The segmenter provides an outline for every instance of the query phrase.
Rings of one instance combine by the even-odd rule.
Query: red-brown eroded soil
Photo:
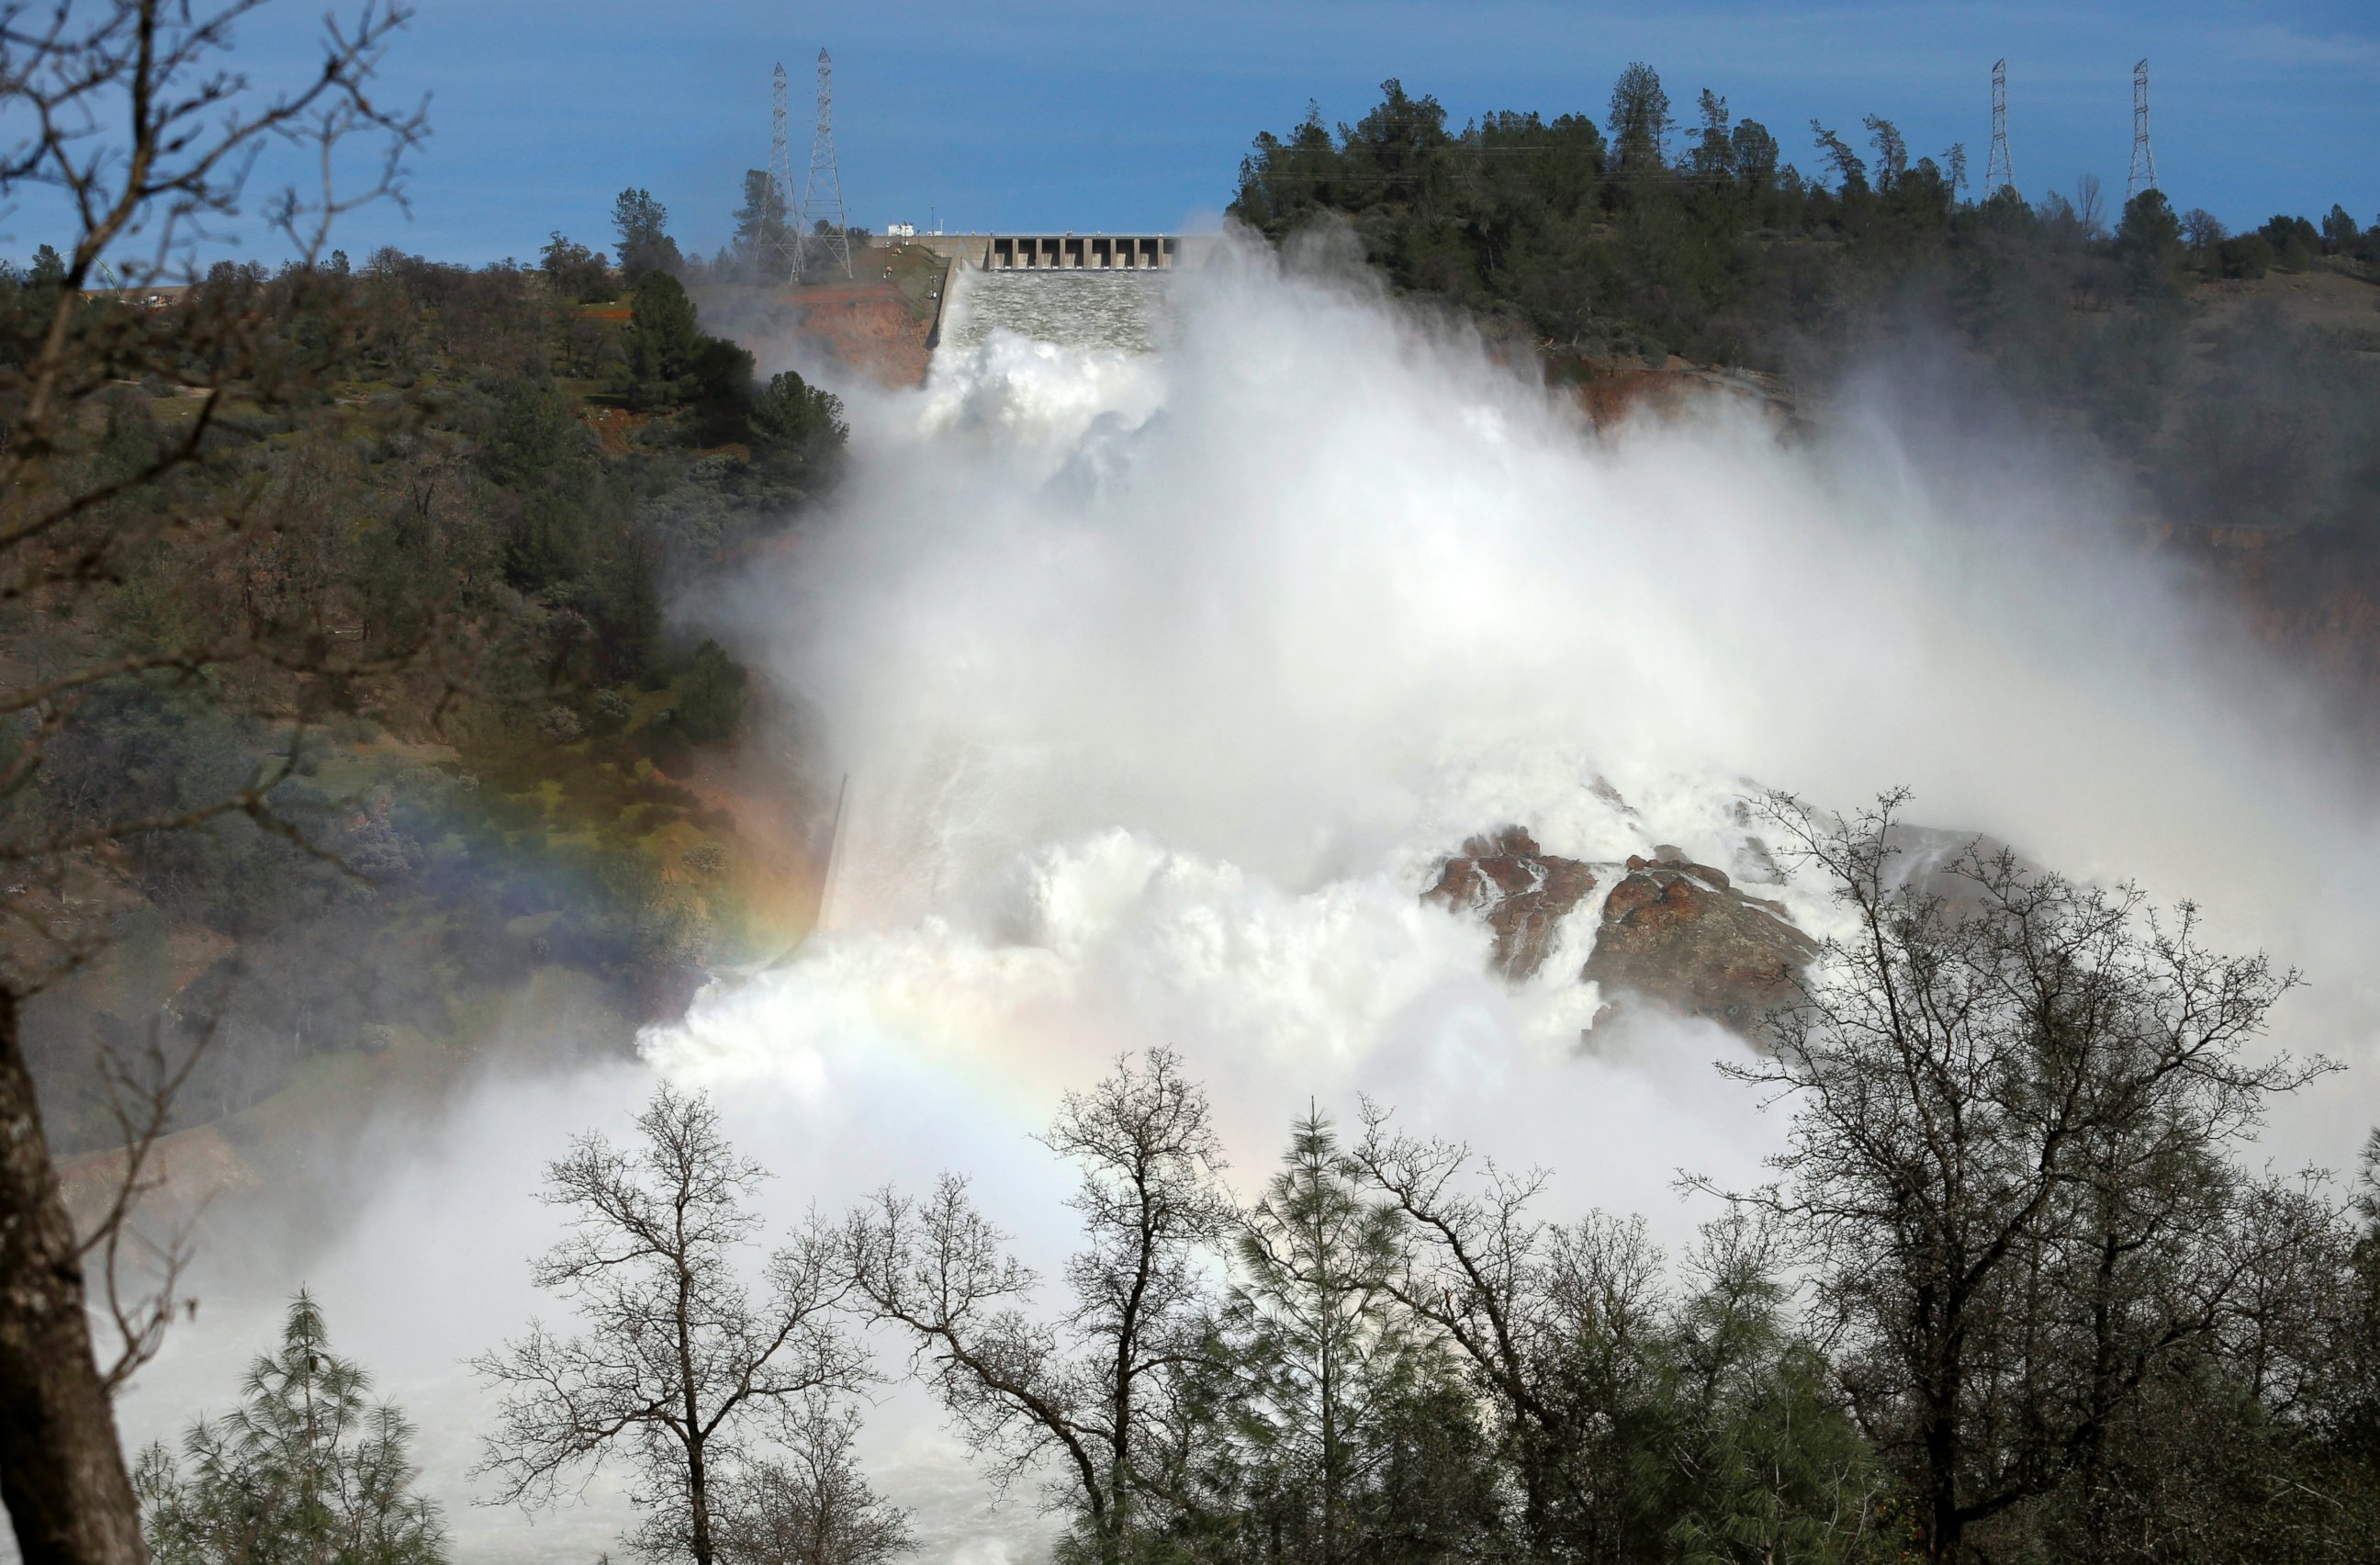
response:
[[[804,288],[784,297],[803,311],[796,330],[821,341],[840,361],[892,389],[923,383],[930,357],[930,322],[917,318],[897,284],[890,281],[866,280]]]

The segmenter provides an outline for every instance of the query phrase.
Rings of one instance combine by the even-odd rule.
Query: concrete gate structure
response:
[[[1215,237],[1155,234],[999,233],[995,234],[905,235],[893,242],[918,247],[985,271],[1169,271],[1216,241]]]

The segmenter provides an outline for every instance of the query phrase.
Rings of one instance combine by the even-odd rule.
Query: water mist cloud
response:
[[[1517,821],[1550,852],[1607,862],[1666,841],[1750,881],[1765,877],[1737,806],[1763,785],[1842,807],[1906,782],[1925,820],[1991,832],[2058,866],[2205,900],[2219,938],[2304,965],[2316,987],[2287,1007],[2291,1040],[2362,1059],[2379,1006],[2362,960],[2380,930],[2362,890],[2376,864],[2369,806],[2287,682],[2223,628],[2192,620],[2171,584],[2105,524],[2108,492],[2053,465],[1960,466],[1883,389],[1815,437],[1789,439],[1750,410],[1717,404],[1598,438],[1565,400],[1513,374],[1460,330],[1414,321],[1366,287],[1245,255],[1173,280],[1162,354],[1054,346],[996,331],[944,352],[921,391],[854,392],[854,471],[822,522],[701,616],[809,715],[823,775],[851,777],[830,924],[783,966],[706,990],[684,1022],[646,1033],[650,1067],[715,1092],[737,1145],[772,1169],[777,1218],[957,1168],[1046,1277],[1066,1253],[1065,1172],[1027,1138],[1118,1052],[1172,1044],[1209,1088],[1244,1191],[1259,1181],[1308,1096],[1345,1117],[1361,1093],[1397,1107],[1401,1123],[1556,1170],[1549,1211],[1643,1210],[1673,1246],[1701,1214],[1671,1186],[1679,1167],[1748,1182],[1783,1129],[1708,1063],[1742,1046],[1707,1024],[1639,1020],[1589,1031],[1601,997],[1576,982],[1600,898],[1573,913],[1539,975],[1515,986],[1487,976],[1488,932],[1417,899],[1439,858],[1474,832]],[[429,1477],[476,1556],[584,1559],[620,1524],[619,1492],[538,1531],[467,1508],[471,1435],[485,1411],[457,1364],[531,1313],[524,1261],[549,1231],[529,1192],[574,1130],[622,1126],[652,1073],[625,1066],[559,1079],[492,1080],[461,1115],[391,1137],[347,1234],[298,1254],[257,1255],[200,1333],[179,1337],[127,1415],[143,1436],[223,1398],[288,1285],[321,1286],[337,1335],[431,1430]],[[868,1453],[887,1492],[920,1508],[929,1559],[1012,1558],[1045,1534],[1024,1504],[993,1515],[916,1394],[894,1397],[870,1424]],[[2363,1071],[2286,1124],[2286,1155],[2339,1159],[2374,1111]],[[1806,886],[1767,887],[1815,925],[1829,915]]]
[[[1366,287],[1248,257],[1174,282],[1169,349],[1157,358],[991,334],[941,360],[924,391],[871,405],[839,512],[795,559],[724,612],[750,656],[808,710],[851,790],[831,923],[793,960],[646,1037],[648,1057],[673,1075],[795,1104],[821,1135],[820,1187],[901,1167],[966,1168],[1045,1273],[1067,1244],[1053,1168],[1025,1138],[1117,1050],[1172,1044],[1208,1084],[1244,1188],[1254,1187],[1308,1095],[1345,1115],[1361,1094],[1398,1107],[1402,1123],[1554,1169],[1553,1210],[1642,1210],[1673,1247],[1703,1215],[1671,1183],[1682,1166],[1748,1184],[1783,1128],[1709,1067],[1742,1045],[1706,1025],[1648,1018],[1587,1033],[1601,996],[1576,982],[1601,899],[1574,911],[1539,975],[1513,987],[1485,977],[1486,931],[1416,900],[1440,857],[1473,831],[1523,822],[1550,852],[1605,862],[1667,841],[1751,881],[1767,875],[1738,806],[1763,785],[1847,807],[1894,783],[1916,787],[1924,818],[1998,835],[2075,874],[2139,876],[2159,896],[2204,898],[2222,938],[2271,945],[2323,984],[2293,1015],[2293,1040],[2362,1055],[2374,1011],[2359,960],[2373,923],[2352,888],[2373,859],[2369,816],[2293,687],[2228,629],[2186,613],[2176,586],[2109,526],[2120,487],[2039,457],[2023,468],[1964,466],[1876,382],[1818,438],[1790,440],[1751,410],[1717,403],[1598,439],[1565,400],[1515,376],[1461,332],[1415,322]],[[2341,1155],[2372,1111],[2362,1084],[2295,1111],[2275,1140],[2286,1157]],[[1807,886],[1769,887],[1815,927],[1833,916]]]
[[[808,1056],[866,1015],[880,1047],[968,1060],[989,1078],[1049,1087],[1105,1049],[1173,1040],[1281,1109],[1318,1085],[1362,1086],[1372,1062],[1444,1048],[1466,1058],[1564,1058],[1592,1001],[1572,986],[1453,999],[1475,977],[1477,932],[1411,906],[1434,861],[1474,830],[1519,820],[1553,853],[1611,861],[1661,840],[1753,876],[1736,802],[1763,785],[1844,806],[1905,782],[1925,819],[1999,835],[2058,866],[2204,900],[2222,939],[2270,946],[2315,977],[2319,1002],[2295,1008],[2333,1053],[2361,1053],[2374,1006],[2359,960],[2373,928],[2352,890],[2374,859],[2370,814],[2289,683],[2227,628],[2193,619],[2159,569],[2107,525],[2114,489],[2050,462],[1961,467],[1884,394],[1848,403],[1823,437],[1789,442],[1750,410],[1718,403],[1597,439],[1566,400],[1514,375],[1461,331],[1415,322],[1365,287],[1245,254],[1173,281],[1172,346],[1156,357],[1031,343],[998,333],[941,361],[925,391],[876,407],[835,521],[730,614],[752,656],[810,707],[853,791],[832,935],[783,973],[704,1006],[685,1032],[650,1040],[663,1064],[722,1072]]]

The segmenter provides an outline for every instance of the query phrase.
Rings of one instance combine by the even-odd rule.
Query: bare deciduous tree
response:
[[[1177,1055],[1154,1049],[1137,1063],[1127,1058],[1087,1094],[1068,1094],[1044,1143],[1079,1165],[1083,1177],[1071,1204],[1083,1221],[1086,1244],[1066,1265],[1075,1304],[1060,1327],[1035,1321],[1024,1310],[1038,1279],[1005,1252],[1005,1237],[973,1207],[962,1180],[947,1176],[923,1202],[885,1192],[852,1216],[843,1230],[845,1265],[871,1315],[910,1336],[914,1363],[1002,1483],[1054,1460],[1064,1474],[1052,1495],[1077,1506],[1097,1559],[1114,1561],[1128,1551],[1140,1511],[1160,1487],[1166,1411],[1157,1389],[1198,1352],[1205,1315],[1197,1257],[1223,1237],[1232,1211],[1216,1180],[1222,1162],[1204,1093],[1184,1078]]]
[[[1581,1539],[1616,1539],[1622,1531],[1610,1513],[1613,1492],[1642,1480],[1605,1450],[1619,1415],[1649,1394],[1645,1381],[1665,1302],[1658,1281],[1662,1262],[1640,1218],[1622,1220],[1597,1212],[1568,1225],[1548,1222],[1532,1210],[1548,1178],[1544,1170],[1508,1171],[1460,1143],[1392,1132],[1389,1110],[1367,1100],[1362,1107],[1363,1135],[1349,1154],[1354,1166],[1402,1219],[1401,1248],[1387,1286],[1402,1308],[1463,1355],[1476,1388],[1495,1412],[1501,1453],[1521,1492],[1521,1524],[1533,1547],[1548,1558],[1574,1549]]]
[[[1499,1410],[1508,1449],[1524,1489],[1524,1522],[1541,1546],[1548,1537],[1558,1505],[1553,1490],[1572,1422],[1548,1363],[1568,1336],[1554,1280],[1569,1247],[1529,1207],[1547,1180],[1541,1169],[1517,1174],[1475,1160],[1469,1147],[1441,1140],[1421,1140],[1390,1131],[1389,1111],[1367,1100],[1362,1106],[1363,1136],[1350,1154],[1354,1165],[1403,1219],[1402,1250],[1388,1284],[1400,1303],[1457,1347]]]
[[[751,1461],[730,1492],[717,1528],[719,1557],[729,1565],[883,1565],[915,1547],[907,1512],[888,1504],[876,1494],[858,1469],[854,1448],[861,1422],[858,1407],[815,1391],[781,1421],[776,1438],[784,1454]]]
[[[371,0],[324,25],[318,66],[284,91],[262,89],[225,62],[235,31],[262,0],[0,5],[0,104],[11,131],[0,147],[0,203],[55,218],[59,258],[0,373],[0,599],[71,621],[90,594],[117,588],[163,540],[188,551],[189,581],[218,565],[236,572],[249,495],[232,483],[181,482],[207,471],[218,430],[238,411],[310,406],[342,344],[340,308],[305,284],[334,221],[358,203],[395,193],[402,158],[422,133],[419,112],[382,104],[370,84],[403,8]],[[309,715],[366,667],[328,651],[314,615],[277,604],[237,617],[231,631],[111,652],[67,633],[55,655],[0,690],[8,742],[0,761],[0,1486],[28,1565],[119,1565],[140,1558],[138,1517],[114,1424],[108,1392],[154,1350],[171,1296],[173,1265],[146,1304],[128,1300],[111,1270],[103,1285],[126,1338],[110,1368],[100,1365],[86,1316],[86,1263],[111,1265],[188,1059],[114,1060],[109,1080],[128,1143],[119,1194],[93,1232],[78,1235],[62,1202],[18,1027],[22,1000],[103,945],[105,921],[87,911],[110,882],[109,849],[134,838],[189,830],[235,813],[295,839],[272,798],[294,764]],[[267,702],[293,724],[285,760],[164,813],[56,823],[20,806],[95,691],[128,679],[195,680],[230,668],[273,674],[297,700]],[[271,191],[259,214],[293,254],[300,277],[268,307],[240,280],[200,286],[195,248],[249,214],[256,160],[274,148],[300,155],[321,183]],[[101,450],[109,400],[130,380],[176,388],[192,408],[177,433],[142,450]],[[360,138],[375,146],[361,185],[333,183]],[[86,294],[110,263],[125,287],[101,298]],[[300,312],[326,329],[292,332]]]
[[[1792,1101],[1795,1119],[1775,1184],[1730,1198],[1771,1216],[1813,1266],[1820,1304],[1839,1334],[1840,1375],[1865,1427],[1909,1473],[1930,1559],[1957,1559],[1971,1529],[2101,1464],[2116,1417],[2176,1352],[2219,1331],[2299,1228],[2258,1219],[2271,1204],[2223,1153],[2257,1126],[2264,1103],[2329,1069],[2252,1052],[2272,1004],[2296,982],[2260,956],[2221,957],[2202,946],[2192,906],[2159,917],[2136,889],[2083,886],[1974,846],[1948,868],[1961,884],[1956,906],[1895,863],[1896,792],[1848,823],[1773,796],[1763,812],[1801,865],[1818,871],[1851,915],[1852,933],[1831,943],[1800,999],[1774,1016],[1775,1054],[1723,1070]]]
[[[868,1378],[863,1357],[837,1322],[842,1292],[832,1236],[813,1222],[769,1256],[757,1299],[738,1268],[760,1220],[747,1206],[765,1173],[725,1143],[709,1101],[663,1085],[636,1120],[641,1145],[629,1151],[589,1134],[551,1168],[543,1199],[570,1212],[573,1232],[536,1264],[536,1282],[567,1300],[589,1324],[585,1335],[563,1338],[534,1323],[528,1336],[475,1361],[475,1368],[506,1394],[479,1473],[498,1481],[494,1503],[550,1504],[565,1483],[619,1452],[636,1468],[647,1519],[629,1543],[644,1559],[717,1559],[722,1502],[769,1451],[771,1421],[802,1415],[818,1399],[856,1392]]]

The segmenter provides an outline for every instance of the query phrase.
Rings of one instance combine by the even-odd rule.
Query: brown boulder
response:
[[[1581,974],[1609,993],[1628,991],[1682,1012],[1706,1017],[1747,1036],[1758,1033],[1765,1010],[1791,997],[1794,977],[1817,954],[1816,943],[1784,919],[1779,907],[1734,890],[1723,872],[1686,861],[1676,849],[1663,847],[1651,859],[1631,856],[1627,874],[1607,898],[1595,948]]]
[[[1495,934],[1494,965],[1508,979],[1523,980],[1536,972],[1549,953],[1558,924],[1597,884],[1592,869],[1579,861],[1544,854],[1526,829],[1514,825],[1466,840],[1460,854],[1447,861],[1436,884],[1424,893],[1425,900],[1480,913]]]

